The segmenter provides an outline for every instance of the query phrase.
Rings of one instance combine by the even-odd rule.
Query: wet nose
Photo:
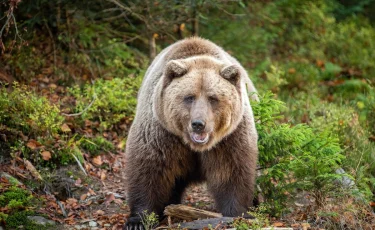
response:
[[[192,125],[191,123],[193,131],[199,133],[203,131],[205,127],[205,122],[201,120],[196,120],[192,121]]]

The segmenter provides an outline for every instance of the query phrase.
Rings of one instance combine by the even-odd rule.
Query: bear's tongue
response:
[[[208,137],[209,137],[208,133],[200,133],[202,134],[193,133],[192,136],[193,141],[199,143],[204,143],[208,141]]]

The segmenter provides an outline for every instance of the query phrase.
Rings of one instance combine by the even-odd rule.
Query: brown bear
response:
[[[243,67],[232,57],[220,47],[205,39],[193,37],[175,43],[165,49],[157,56],[148,69],[139,92],[136,115],[128,136],[126,148],[126,162],[127,200],[132,214],[125,226],[132,228],[140,227],[141,214],[144,210],[157,213],[160,218],[166,205],[179,203],[186,187],[192,183],[206,181],[209,190],[213,196],[218,210],[225,216],[241,216],[252,204],[256,173],[256,166],[258,153],[257,144],[257,134],[251,107],[249,101],[248,91],[256,92],[254,87]]]

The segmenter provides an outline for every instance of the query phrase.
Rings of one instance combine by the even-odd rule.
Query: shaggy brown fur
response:
[[[176,43],[168,47],[157,56],[146,73],[138,98],[137,112],[127,140],[126,160],[127,197],[133,218],[129,221],[128,225],[137,224],[140,220],[136,215],[144,210],[152,211],[161,216],[166,205],[180,202],[184,189],[193,182],[205,181],[216,202],[217,208],[224,216],[238,216],[245,212],[252,204],[257,156],[257,135],[251,108],[246,90],[246,84],[251,92],[255,89],[242,66],[232,57],[212,42],[199,38],[189,38]]]

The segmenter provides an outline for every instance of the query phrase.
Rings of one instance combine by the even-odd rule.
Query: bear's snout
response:
[[[206,125],[204,121],[200,120],[193,120],[191,124],[193,131],[193,132],[198,133],[202,133],[204,131],[205,127],[205,125]]]

